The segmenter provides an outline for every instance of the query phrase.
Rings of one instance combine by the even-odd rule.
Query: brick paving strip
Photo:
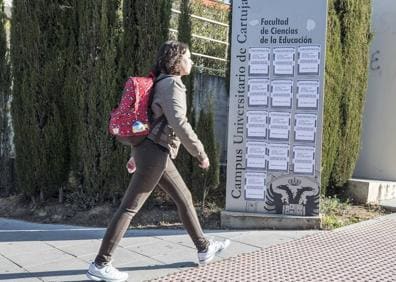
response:
[[[212,281],[219,282],[223,281],[298,282],[326,281],[365,282],[396,282],[396,214],[391,214],[376,219],[352,225],[329,232],[319,232],[304,238],[276,245],[250,253],[246,253],[241,255],[199,267],[161,277],[150,281],[203,281],[207,282]]]

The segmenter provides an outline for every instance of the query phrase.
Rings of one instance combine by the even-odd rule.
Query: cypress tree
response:
[[[20,191],[31,197],[34,202],[36,196],[40,194],[40,200],[44,200],[45,197],[54,195],[65,181],[66,175],[64,152],[65,152],[65,138],[62,117],[61,91],[63,82],[63,76],[61,68],[60,50],[63,50],[61,35],[60,1],[53,0],[49,1],[13,1],[13,14],[11,28],[11,59],[13,67],[14,82],[12,110],[15,132],[16,164],[17,184]]]
[[[343,186],[352,175],[359,154],[362,123],[362,117],[368,78],[369,44],[371,37],[370,25],[371,17],[371,0],[339,0],[340,18],[340,22],[342,46],[342,63],[344,67],[343,75],[342,92],[340,108],[341,136],[336,162],[332,176],[332,180],[336,186]]]
[[[8,105],[10,97],[10,82],[9,51],[7,45],[7,41],[5,29],[5,20],[6,22],[4,11],[3,1],[0,0],[0,73],[0,195],[8,195],[13,189],[13,185],[12,181],[13,177],[12,169],[13,165],[11,157],[11,132],[9,116],[10,116]]]
[[[28,95],[28,89],[34,90],[34,87],[28,87],[33,74],[33,63],[28,63],[31,58],[38,57],[37,50],[32,48],[33,44],[38,37],[37,32],[37,22],[35,18],[31,17],[27,7],[23,1],[15,1],[13,5],[11,25],[11,48],[10,52],[11,56],[11,62],[13,66],[13,75],[14,85],[12,91],[13,98],[12,105],[12,111],[14,131],[15,132],[14,141],[16,153],[16,165],[17,187],[19,191],[29,196],[33,196],[38,192],[38,187],[33,183],[34,177],[34,172],[33,168],[36,162],[37,154],[33,144],[37,139],[37,134],[33,116],[34,111],[33,104],[34,95]],[[24,45],[31,48],[23,48]],[[29,34],[27,32],[29,26]]]
[[[168,32],[171,13],[172,0],[154,0],[150,1],[138,0],[123,0],[123,25],[124,29],[122,41],[122,53],[123,57],[122,68],[122,75],[124,79],[128,76],[142,76],[147,75],[154,63],[157,51],[161,44],[168,39]]]
[[[336,0],[331,0],[329,3],[328,26],[327,38],[325,91],[324,102],[324,118],[323,129],[322,168],[321,180],[322,186],[321,193],[326,194],[327,188],[330,184],[329,182],[331,173],[333,170],[339,146],[340,138],[340,105],[342,86],[343,72],[342,57],[341,34],[339,17],[338,16],[335,5]]]
[[[136,0],[123,0],[123,7],[122,11],[123,15],[122,17],[123,21],[122,46],[121,50],[122,56],[121,75],[125,78],[132,75],[135,71],[135,67],[134,63],[136,58],[135,53],[135,49],[139,48],[136,29],[137,23],[136,12],[135,8]]]
[[[123,30],[121,42],[121,60],[120,64],[121,68],[120,75],[121,79],[120,86],[130,76],[146,76],[154,65],[157,52],[162,43],[168,40],[168,31],[170,22],[172,2],[171,0],[153,0],[149,1],[139,0],[123,0]],[[149,206],[153,202],[153,198],[161,191],[155,191],[152,195],[148,202]],[[123,161],[123,166],[126,164]]]
[[[190,0],[181,0],[180,5],[180,12],[178,24],[178,40],[187,44],[192,48],[191,45],[191,34],[192,26],[190,14],[191,14],[191,5]]]
[[[208,197],[209,193],[217,188],[219,184],[219,177],[220,173],[219,168],[219,160],[218,145],[216,142],[214,131],[214,117],[211,102],[209,100],[207,110],[201,109],[196,130],[199,137],[205,145],[206,152],[210,161],[210,165],[209,170],[203,170],[197,166],[193,166],[192,181],[192,189],[193,195],[197,200],[201,202],[202,210],[204,209],[207,197]]]
[[[64,54],[64,58],[65,81],[63,87],[63,99],[65,115],[64,120],[67,138],[67,151],[65,156],[68,167],[68,172],[69,176],[66,188],[70,191],[74,192],[78,185],[79,169],[78,133],[79,131],[79,112],[78,108],[79,102],[79,79],[80,71],[78,51],[79,29],[79,25],[77,4],[78,0],[73,0],[65,11],[65,26],[63,38],[67,42]]]
[[[191,10],[191,5],[190,0],[181,0],[180,4],[180,8],[181,14],[179,15],[178,28],[178,40],[185,43],[189,45],[191,52],[191,16],[190,18]],[[182,177],[188,186],[191,187],[192,183],[191,178],[193,167],[193,160],[191,156],[183,146],[181,146],[175,163]],[[187,116],[189,120],[193,127],[195,123],[194,116],[193,102],[194,92],[194,67],[189,76],[182,77],[182,80],[186,87],[187,103]]]
[[[124,178],[126,169],[118,169],[121,163],[114,166],[113,160],[119,156],[114,140],[107,133],[108,116],[118,97],[118,63],[117,48],[119,32],[119,23],[117,19],[118,1],[106,0],[100,1],[77,1],[77,6],[79,26],[78,36],[79,74],[77,90],[78,94],[78,112],[77,151],[75,155],[78,159],[84,198],[88,207],[97,202],[103,201],[107,195],[115,196],[114,193],[125,188],[120,184],[125,184]]]
[[[100,83],[101,95],[101,102],[102,112],[109,113],[119,100],[120,87],[122,86],[120,78],[120,49],[119,49],[121,34],[121,21],[118,16],[118,12],[120,8],[120,2],[112,0],[102,0],[101,37],[101,45],[103,49],[103,56],[99,66],[100,76],[104,78]],[[101,127],[107,133],[103,135],[102,144],[103,151],[101,165],[101,171],[103,171],[103,186],[109,191],[109,195],[114,203],[117,199],[124,191],[130,177],[127,172],[125,165],[129,157],[130,149],[120,144],[113,138],[111,138],[107,132],[108,120],[107,115],[104,119],[102,114],[100,120]]]

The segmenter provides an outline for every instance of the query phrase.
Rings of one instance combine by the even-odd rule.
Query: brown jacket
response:
[[[187,109],[186,96],[186,89],[182,81],[180,76],[168,75],[161,74],[157,79],[158,81],[155,85],[154,92],[154,96],[151,108],[153,113],[154,120],[159,118],[164,114],[166,124],[158,138],[156,138],[161,127],[161,122],[157,123],[151,131],[148,138],[156,142],[160,145],[169,149],[170,155],[172,159],[176,158],[180,143],[186,148],[189,153],[200,161],[203,161],[207,156],[201,142],[192,128],[186,116]]]

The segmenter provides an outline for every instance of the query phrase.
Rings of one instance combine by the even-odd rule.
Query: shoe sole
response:
[[[128,280],[106,280],[102,278],[95,276],[88,272],[87,271],[86,275],[88,278],[94,281],[98,281],[113,282],[123,282]]]
[[[219,250],[211,257],[206,260],[199,260],[199,265],[205,265],[212,261],[215,257],[217,253],[218,254],[224,250],[228,248],[231,242],[229,239],[226,239],[224,242],[224,248],[223,248]]]

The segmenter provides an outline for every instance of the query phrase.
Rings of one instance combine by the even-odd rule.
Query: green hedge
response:
[[[340,103],[342,95],[342,82],[343,78],[342,51],[341,34],[340,21],[334,6],[334,1],[329,1],[329,5],[327,38],[326,65],[325,69],[326,73],[325,84],[324,109],[323,135],[322,156],[322,191],[324,194],[330,180],[332,170],[336,161],[340,139]]]
[[[19,191],[23,192],[34,200],[39,195],[41,200],[58,192],[59,187],[63,185],[67,177],[67,165],[65,156],[67,148],[64,124],[62,120],[65,113],[62,108],[62,86],[64,82],[63,53],[64,47],[62,38],[63,34],[63,17],[59,1],[50,1],[38,0],[33,2],[19,1],[13,1],[13,15],[11,25],[11,60],[13,68],[13,94],[12,108],[13,124],[15,132],[16,164],[17,186]]]
[[[206,106],[201,109],[196,128],[196,132],[200,139],[203,143],[210,162],[210,166],[208,170],[204,170],[198,167],[197,163],[194,164],[192,171],[192,183],[191,188],[194,198],[201,203],[202,211],[210,199],[214,203],[216,199],[210,197],[219,186],[220,182],[219,157],[219,147],[216,141],[214,129],[215,128],[213,110],[211,99],[210,97],[206,103]]]
[[[352,175],[359,154],[362,123],[362,116],[368,77],[369,46],[372,34],[370,30],[371,18],[371,0],[329,0],[329,7],[328,35],[327,44],[326,77],[324,114],[324,132],[322,166],[322,193],[326,193],[328,187],[334,188],[343,186]]]
[[[190,15],[191,13],[191,0],[181,0],[178,9],[182,12],[178,18],[177,32],[177,40],[185,43],[191,46],[191,32],[192,24]],[[191,172],[193,168],[193,161],[192,157],[183,146],[180,146],[178,156],[175,161],[175,164],[179,172],[183,179],[186,183],[188,187],[191,187],[192,181]],[[195,120],[193,118],[193,106],[194,88],[194,69],[193,67],[190,75],[182,77],[183,82],[186,86],[187,104],[187,115],[190,123],[194,127]]]
[[[42,199],[65,194],[69,200],[80,203],[88,207],[96,202],[111,199],[116,200],[123,192],[129,178],[124,167],[128,157],[128,149],[115,142],[107,133],[107,116],[113,106],[118,102],[126,76],[146,74],[154,62],[154,56],[158,47],[167,37],[169,24],[175,24],[175,14],[170,21],[171,0],[146,1],[134,0],[115,1],[111,0],[89,1],[70,0],[66,6],[62,0],[14,1],[11,29],[11,60],[13,67],[12,111],[15,136],[17,185],[19,190],[34,200],[38,197]],[[359,150],[361,119],[367,82],[368,49],[371,35],[370,30],[371,0],[329,0],[329,12],[325,95],[322,170],[322,191],[326,193],[327,187],[342,186],[352,174]],[[193,13],[227,23],[229,12],[224,5],[210,7],[201,0],[195,0],[190,7]],[[191,32],[225,41],[228,30],[208,25],[191,18]],[[192,51],[222,57],[225,51],[225,47],[192,40]],[[2,84],[2,99],[6,96],[7,82],[4,37],[0,37]],[[205,67],[224,69],[225,64],[206,62]]]
[[[10,76],[9,53],[7,45],[6,34],[5,30],[6,20],[4,12],[3,1],[0,0],[0,188],[0,195],[7,195],[13,192],[13,164],[11,156],[10,128],[9,121],[9,108],[8,106],[10,98]]]
[[[147,75],[155,61],[155,56],[159,47],[164,41],[168,39],[168,31],[171,13],[172,0],[152,0],[148,1],[138,0],[123,0],[123,22],[122,47],[121,51],[123,55],[123,64],[126,71],[122,74],[126,76],[135,75]]]
[[[153,1],[131,0],[118,1],[110,0],[87,1],[69,0],[66,6],[63,0],[38,0],[29,2],[23,1],[14,1],[11,29],[11,55],[14,82],[12,112],[15,131],[16,163],[16,171],[19,191],[35,201],[39,199],[43,201],[50,197],[59,197],[59,201],[67,200],[86,208],[108,199],[117,200],[124,191],[130,177],[126,171],[125,165],[129,157],[130,149],[123,146],[110,137],[107,131],[109,113],[119,100],[123,84],[127,76],[136,75],[146,75],[155,61],[155,54],[160,44],[167,39],[171,4],[171,0],[159,0]]]
[[[75,6],[77,14],[78,24],[77,42],[78,48],[78,77],[76,81],[78,98],[76,116],[78,120],[76,134],[72,137],[76,138],[77,150],[71,153],[73,158],[77,158],[78,164],[77,170],[81,186],[81,190],[73,190],[74,196],[79,195],[89,206],[97,202],[121,193],[124,189],[126,173],[122,165],[128,157],[120,158],[114,141],[110,137],[107,131],[108,115],[113,107],[117,102],[119,93],[118,88],[119,61],[118,48],[120,33],[120,22],[116,16],[119,8],[117,1],[107,0],[100,1],[77,1]]]
[[[218,147],[216,143],[214,132],[214,117],[210,99],[204,102],[206,105],[201,105],[202,109],[199,116],[199,120],[195,122],[195,110],[193,109],[194,91],[194,67],[192,72],[189,76],[183,77],[183,81],[186,86],[187,91],[188,117],[190,122],[195,129],[197,134],[204,145],[211,164],[209,170],[205,171],[198,167],[198,162],[181,146],[178,156],[175,162],[179,171],[187,185],[191,190],[196,201],[201,203],[204,207],[210,193],[218,187],[219,183],[219,164]],[[180,9],[181,13],[178,19],[178,33],[177,39],[190,45],[193,52],[196,52],[197,45],[192,43],[194,39],[192,38],[193,20],[189,15],[193,12],[193,7],[199,1],[180,0]]]

